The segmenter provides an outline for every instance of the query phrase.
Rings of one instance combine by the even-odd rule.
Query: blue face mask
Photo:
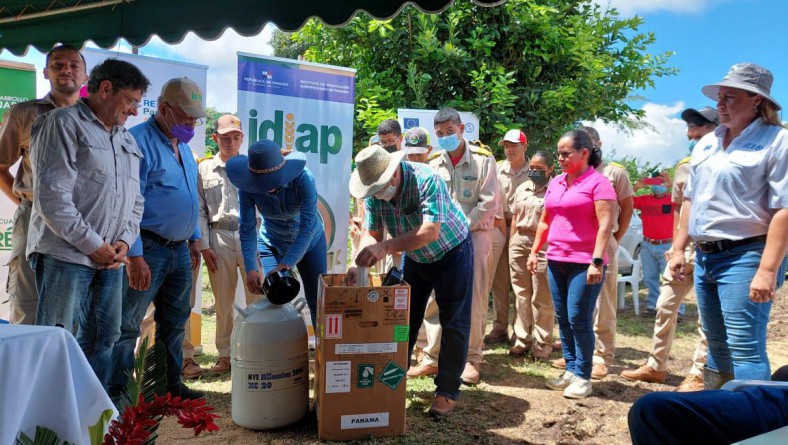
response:
[[[652,193],[656,195],[661,195],[666,193],[668,188],[662,185],[653,185],[651,186],[650,186]]]
[[[454,134],[438,138],[438,144],[441,149],[448,151],[453,151],[457,149],[460,144],[460,140],[457,134]]]
[[[688,142],[688,148],[690,153],[692,153],[693,150],[697,144],[698,141],[696,140],[691,140],[689,141]]]

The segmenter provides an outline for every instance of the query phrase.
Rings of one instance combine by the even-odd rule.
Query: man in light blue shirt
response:
[[[140,333],[140,324],[150,303],[155,305],[156,341],[164,344],[167,351],[167,392],[185,398],[200,398],[203,394],[188,388],[181,381],[181,371],[183,362],[181,349],[184,336],[184,327],[190,315],[190,294],[192,286],[192,269],[200,264],[198,241],[201,237],[198,222],[197,165],[187,144],[194,135],[194,128],[200,119],[206,116],[202,103],[202,93],[197,85],[187,78],[174,78],[164,85],[158,101],[156,116],[130,129],[145,157],[140,163],[139,186],[145,201],[139,236],[129,250],[129,262],[126,276],[120,340],[115,344],[107,384],[110,397],[117,401],[127,382],[126,371],[133,367],[135,341]]]

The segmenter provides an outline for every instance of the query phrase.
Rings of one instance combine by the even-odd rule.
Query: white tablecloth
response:
[[[55,327],[0,325],[0,445],[12,444],[20,431],[33,438],[37,426],[44,426],[56,432],[61,439],[77,444],[89,444],[88,426],[95,424],[104,410],[115,408],[91,368],[74,337],[64,329]]]

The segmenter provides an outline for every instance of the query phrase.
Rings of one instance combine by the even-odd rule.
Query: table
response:
[[[62,440],[78,444],[89,444],[88,427],[96,423],[104,410],[111,409],[117,415],[114,407],[72,334],[58,327],[9,325],[2,324],[0,328],[0,445],[13,444],[20,430],[33,439],[37,425],[46,427],[56,432]]]

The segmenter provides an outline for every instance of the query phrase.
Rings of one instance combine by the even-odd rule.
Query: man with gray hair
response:
[[[150,82],[133,64],[109,58],[92,69],[88,83],[88,97],[69,107],[57,109],[38,118],[33,126],[30,152],[33,178],[34,199],[28,239],[27,254],[36,277],[39,301],[35,323],[45,326],[62,326],[70,331],[77,325],[77,339],[99,380],[104,382],[109,366],[113,344],[120,335],[123,264],[127,263],[126,254],[138,235],[144,200],[139,189],[139,168],[142,157],[134,138],[123,126],[129,116],[136,116],[138,106]]]

